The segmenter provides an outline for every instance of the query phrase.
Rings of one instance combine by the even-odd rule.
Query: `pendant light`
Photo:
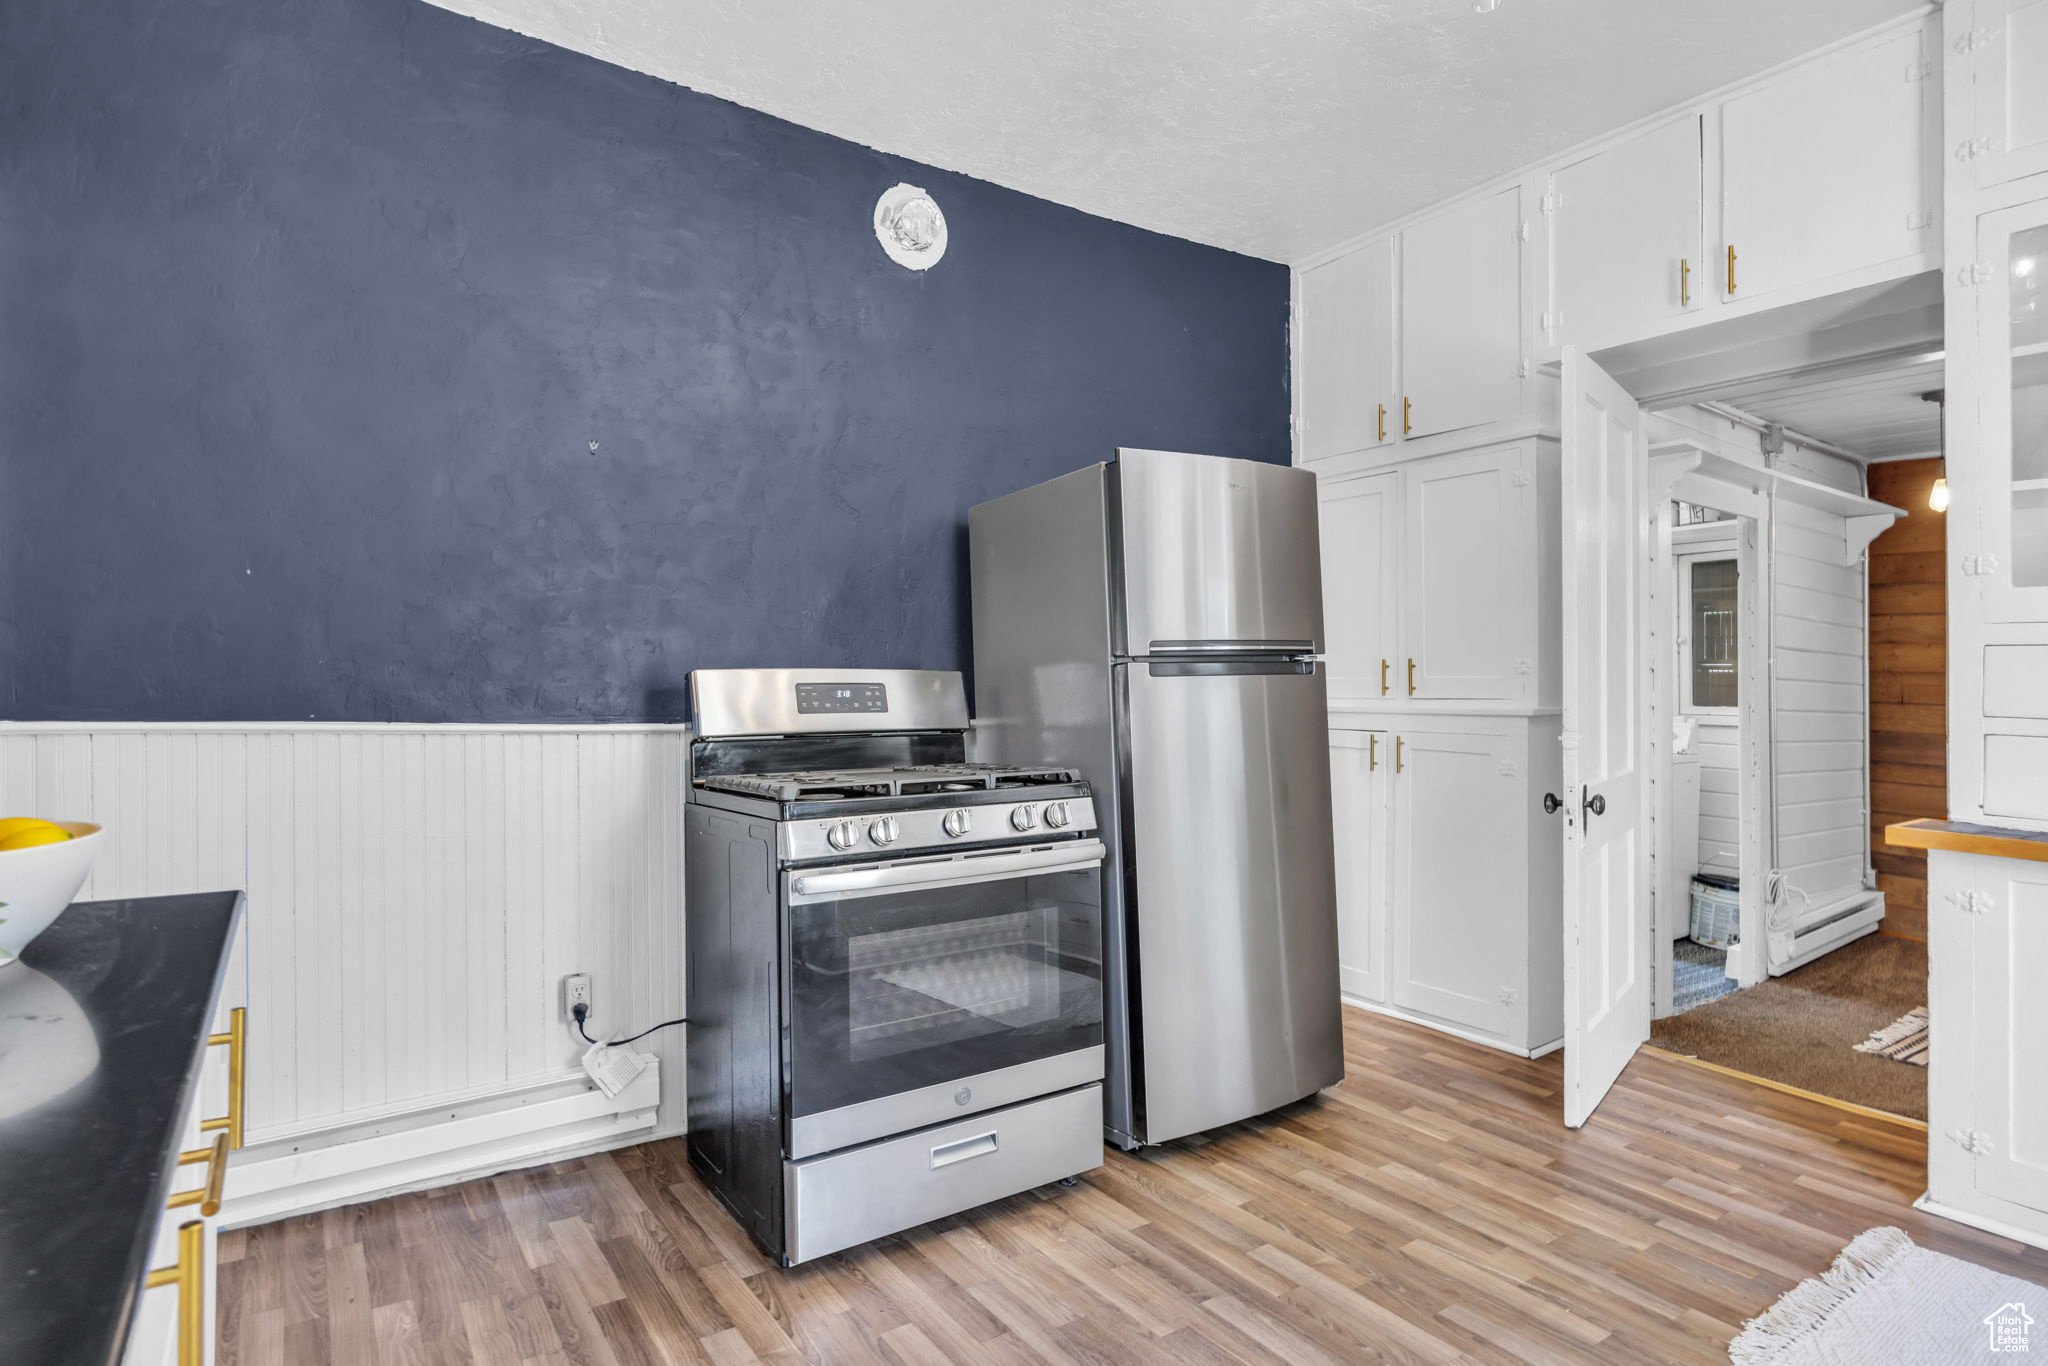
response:
[[[1927,504],[1930,510],[1937,513],[1945,513],[1950,505],[1950,495],[1945,476],[1945,457],[1940,470],[1930,489]],[[1946,446],[1945,417],[1945,390],[1935,390],[1921,395],[1922,399],[1940,405],[1940,448],[1944,458]]]

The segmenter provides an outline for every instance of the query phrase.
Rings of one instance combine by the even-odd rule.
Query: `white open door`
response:
[[[1564,348],[1562,370],[1563,611],[1564,951],[1565,979],[1565,1122],[1573,1128],[1584,1124],[1648,1034],[1651,1013],[1650,864],[1648,849],[1644,679],[1645,577],[1653,549],[1646,491],[1648,448],[1641,413],[1630,395],[1574,347]]]

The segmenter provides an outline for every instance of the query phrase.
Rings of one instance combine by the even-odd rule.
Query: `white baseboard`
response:
[[[2048,1249],[2048,1221],[2044,1221],[2044,1227],[2030,1228],[1935,1201],[1928,1195],[1924,1194],[1912,1203],[1914,1208],[1994,1235],[2037,1248]]]
[[[658,1060],[613,1098],[579,1077],[464,1106],[437,1106],[370,1125],[356,1125],[322,1135],[304,1134],[246,1148],[232,1158],[219,1227],[236,1228],[403,1192],[434,1187],[656,1138],[661,1086]]]
[[[1532,1050],[1514,1046],[1498,1036],[1491,1036],[1424,1015],[1414,1013],[1393,1005],[1369,1001],[1348,993],[1341,993],[1343,1004],[1414,1024],[1522,1058],[1538,1058],[1563,1047],[1562,1039],[1551,1041]]]

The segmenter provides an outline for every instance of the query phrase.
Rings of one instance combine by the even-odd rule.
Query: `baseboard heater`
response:
[[[660,1065],[655,1060],[616,1096],[606,1096],[581,1071],[494,1095],[436,1105],[251,1144],[232,1156],[220,1227],[245,1227],[292,1215],[473,1178],[533,1164],[573,1151],[615,1146],[655,1127],[660,1097]]]
[[[1884,893],[1875,891],[1860,891],[1808,911],[1791,933],[1770,935],[1770,975],[1781,975],[1802,966],[1847,941],[1875,929],[1883,919],[1885,908]]]

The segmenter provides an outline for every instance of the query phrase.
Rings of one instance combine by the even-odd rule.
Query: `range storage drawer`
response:
[[[1101,1086],[1091,1085],[839,1153],[784,1163],[789,1261],[799,1263],[1100,1166],[1103,1159]]]

